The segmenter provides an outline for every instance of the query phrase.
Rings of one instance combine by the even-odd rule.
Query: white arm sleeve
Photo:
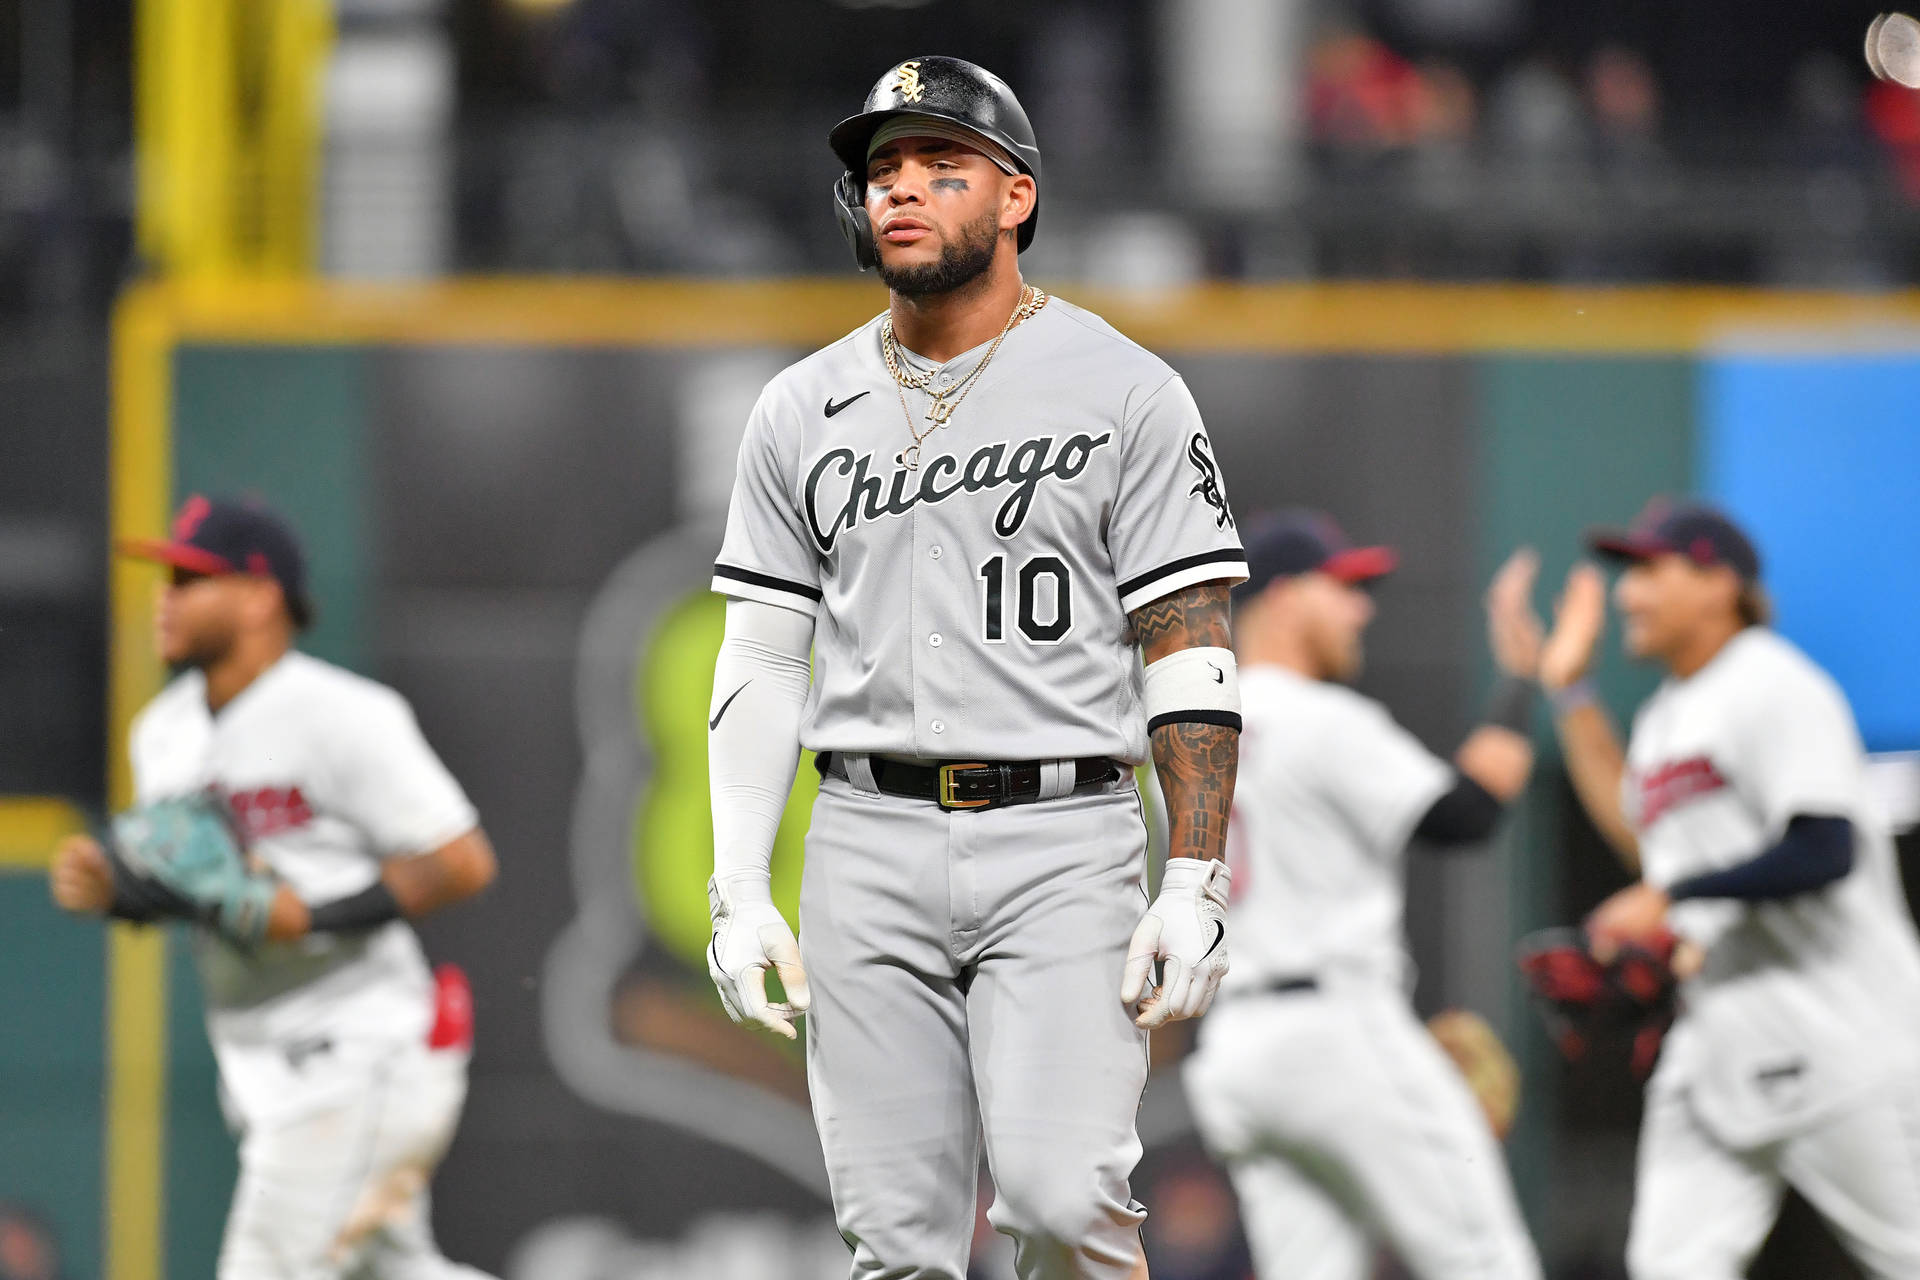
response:
[[[751,874],[764,885],[770,877],[771,850],[794,779],[798,759],[799,733],[811,677],[810,656],[815,619],[794,609],[732,597],[726,603],[725,633],[716,663],[710,714],[709,769],[716,883]]]

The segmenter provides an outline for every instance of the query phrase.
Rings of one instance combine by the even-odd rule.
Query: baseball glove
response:
[[[151,907],[156,917],[194,919],[238,946],[251,951],[264,940],[277,881],[249,868],[241,837],[224,802],[216,795],[206,793],[156,802],[129,810],[112,819],[110,837],[105,844],[116,880]]]
[[[1425,1025],[1460,1072],[1479,1103],[1496,1138],[1504,1140],[1513,1126],[1520,1098],[1520,1076],[1518,1066],[1491,1026],[1478,1014],[1462,1009],[1447,1009],[1433,1016]]]
[[[1651,1074],[1664,1034],[1675,1016],[1677,982],[1673,969],[1675,942],[1671,935],[1663,935],[1649,945],[1625,944],[1608,964],[1595,960],[1584,930],[1563,928],[1540,931],[1521,940],[1517,961],[1550,1034],[1568,1061],[1579,1061],[1597,1049],[1608,1051],[1625,1043],[1631,1069],[1642,1080]]]

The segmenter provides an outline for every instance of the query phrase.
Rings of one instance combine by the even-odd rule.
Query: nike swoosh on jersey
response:
[[[751,682],[751,678],[732,693],[722,704],[710,721],[709,725],[710,731],[715,730],[731,704]]]
[[[1224,675],[1223,670],[1210,662],[1206,663],[1212,671],[1216,683],[1224,684]]]
[[[1205,960],[1220,943],[1224,938],[1224,922],[1216,921],[1216,938],[1200,959]]]
[[[826,402],[824,412],[826,417],[830,418],[870,392],[862,391],[836,404],[829,395]]]

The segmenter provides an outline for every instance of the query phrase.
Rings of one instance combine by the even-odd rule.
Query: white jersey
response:
[[[1779,901],[1687,900],[1673,906],[1674,931],[1706,948],[1706,967],[1683,989],[1684,1013],[1664,1051],[1656,1084],[1687,1088],[1701,1117],[1724,1141],[1738,1145],[1780,1137],[1888,1079],[1916,1070],[1916,1040],[1920,1038],[1920,947],[1906,905],[1891,838],[1867,783],[1864,751],[1848,705],[1837,684],[1790,643],[1770,631],[1750,627],[1690,678],[1667,680],[1637,714],[1628,751],[1623,804],[1638,834],[1644,877],[1658,887],[1748,861],[1777,841],[1795,815],[1845,817],[1855,830],[1855,863],[1850,875],[1823,890]]]
[[[1393,720],[1384,707],[1348,688],[1308,678],[1276,665],[1255,664],[1240,668],[1243,717],[1238,776],[1228,838],[1229,860],[1233,867],[1233,962],[1222,991],[1255,990],[1278,981],[1347,973],[1401,986],[1411,975],[1403,933],[1404,850],[1420,818],[1451,785],[1454,771]]]
[[[130,747],[137,800],[144,803],[214,787],[224,795],[245,832],[249,849],[308,903],[319,904],[365,890],[379,878],[382,859],[430,851],[476,827],[476,811],[425,741],[405,699],[383,686],[296,651],[288,653],[214,715],[206,703],[204,676],[195,670],[175,679],[143,710],[133,725]],[[195,938],[210,1033],[225,1083],[244,1113],[255,1114],[272,1099],[245,1096],[268,1086],[269,1077],[254,1069],[261,1048],[333,1041],[425,1041],[433,1015],[433,982],[415,935],[404,921],[395,921],[365,934],[316,934],[290,944],[268,944],[249,957],[202,928]]]
[[[813,612],[816,666],[800,742],[810,749],[985,760],[1106,756],[1144,763],[1148,744],[1128,612],[1196,582],[1245,579],[1245,560],[1200,414],[1184,383],[1165,363],[1087,312],[1057,298],[1010,332],[944,428],[930,429],[926,391],[900,392],[883,361],[879,317],[770,381],[746,427],[714,591]],[[988,351],[983,344],[939,367],[902,353],[938,389],[959,387]],[[911,429],[927,433],[915,468],[899,458],[912,441]]]

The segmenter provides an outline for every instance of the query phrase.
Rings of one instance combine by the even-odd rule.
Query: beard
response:
[[[235,628],[227,625],[207,626],[184,638],[177,653],[168,657],[169,665],[177,669],[206,669],[221,662],[232,653],[236,642]]]
[[[1321,679],[1342,683],[1348,683],[1358,678],[1365,666],[1365,654],[1363,642],[1359,637],[1345,638],[1334,632],[1326,632],[1316,636],[1314,646]]]
[[[997,214],[990,211],[971,223],[963,225],[953,241],[944,243],[938,261],[890,268],[882,259],[879,269],[880,277],[890,291],[909,297],[929,296],[950,293],[979,279],[992,265],[1000,235]]]

